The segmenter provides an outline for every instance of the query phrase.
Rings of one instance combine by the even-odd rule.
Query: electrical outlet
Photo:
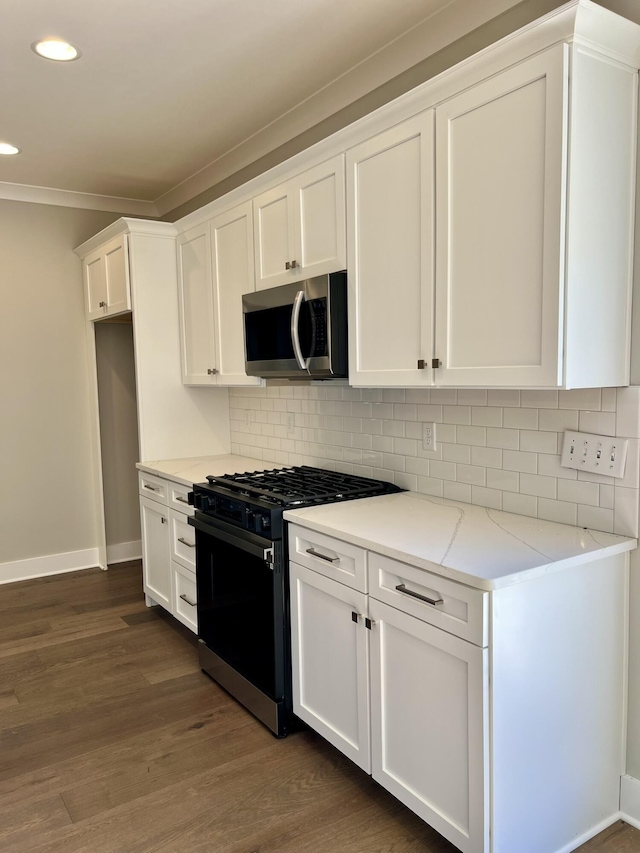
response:
[[[287,430],[290,434],[295,430],[295,413],[287,413],[286,418],[286,422]]]
[[[245,423],[247,426],[251,425],[254,421],[254,414],[252,410],[246,408],[245,413]]]
[[[619,478],[623,478],[628,445],[628,440],[614,437],[569,431],[565,431],[564,437],[561,466]]]
[[[423,438],[422,445],[424,450],[431,451],[436,450],[436,440],[435,423],[429,422],[427,423],[423,423]]]

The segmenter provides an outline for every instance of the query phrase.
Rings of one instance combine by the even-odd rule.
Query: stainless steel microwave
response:
[[[294,283],[258,291],[243,296],[243,307],[245,346],[245,368],[248,375],[266,378],[310,379],[344,378],[348,376],[347,340],[347,272],[342,271]]]

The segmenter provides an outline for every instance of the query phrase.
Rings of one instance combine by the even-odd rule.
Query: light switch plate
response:
[[[569,431],[565,431],[561,461],[561,465],[565,467],[613,477],[622,478],[624,473],[628,444],[628,440],[614,437]]]

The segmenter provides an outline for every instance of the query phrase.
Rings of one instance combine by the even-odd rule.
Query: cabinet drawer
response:
[[[365,550],[329,536],[303,528],[295,524],[289,524],[289,559],[361,592],[367,593],[366,554]]]
[[[174,510],[170,510],[171,550],[171,559],[177,562],[190,571],[195,573],[195,529],[188,524],[188,516]]]
[[[168,481],[154,475],[144,472],[139,472],[139,494],[168,506]]]
[[[174,609],[172,615],[197,634],[197,591],[195,574],[172,560],[171,567]]]
[[[369,588],[371,597],[390,605],[476,645],[484,647],[488,645],[488,593],[450,580],[438,575],[383,556],[369,552]]]
[[[194,514],[194,507],[189,505],[187,500],[187,496],[189,492],[193,491],[193,487],[172,482],[168,482],[168,503],[170,508],[190,516]]]

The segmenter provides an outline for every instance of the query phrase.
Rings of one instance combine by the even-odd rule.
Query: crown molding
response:
[[[155,202],[70,191],[61,189],[41,187],[4,182],[0,182],[0,199],[75,208],[117,213],[148,218],[154,218],[159,216]]]

